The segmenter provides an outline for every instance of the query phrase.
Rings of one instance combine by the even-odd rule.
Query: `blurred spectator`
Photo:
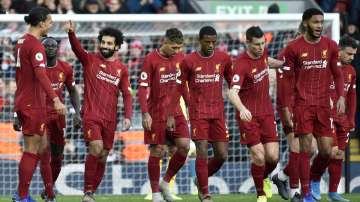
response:
[[[14,0],[12,3],[14,9],[16,13],[25,14],[27,14],[30,10],[30,9],[39,5],[42,5],[40,4],[36,4],[38,3],[34,0]]]
[[[350,5],[349,17],[350,19],[349,20],[350,24],[353,24],[359,27],[360,27],[360,1],[358,0],[352,0],[351,7]]]
[[[317,0],[317,2],[322,10],[325,12],[332,12],[334,10],[336,3],[337,0]]]
[[[12,7],[12,1],[10,0],[0,0],[0,14],[11,13],[15,13],[15,11]]]
[[[268,8],[267,14],[268,13],[280,13],[280,9],[278,4],[276,3],[271,4]]]
[[[99,0],[82,0],[80,4],[80,8],[82,8],[82,13],[87,14],[99,14],[103,12],[105,8],[103,1]]]
[[[348,29],[347,31],[348,35],[352,37],[358,41],[360,41],[360,37],[359,28],[354,25],[355,24],[350,24],[347,29]]]
[[[73,9],[73,5],[71,0],[59,0],[59,5],[57,7],[57,13],[62,14],[72,14],[74,13]]]
[[[161,12],[166,13],[178,13],[178,7],[175,3],[174,0],[166,0],[165,3],[164,8],[163,6],[163,11]]]
[[[148,14],[154,13],[158,13],[161,9],[163,5],[161,0],[131,0],[127,1],[127,6],[129,10],[130,13],[150,13]]]
[[[127,64],[130,74],[130,81],[131,87],[132,89],[136,89],[137,85],[137,76],[138,78],[137,72],[136,70],[141,68],[141,66],[143,62],[143,54],[144,48],[142,42],[139,40],[136,39],[130,43],[129,56],[129,61],[128,59]]]
[[[50,10],[51,13],[57,13],[57,7],[55,1],[56,0],[44,0],[44,3],[43,1],[42,6]]]
[[[127,8],[125,2],[124,4],[124,0],[109,0],[106,5],[106,13],[113,14],[122,14],[129,13],[129,12]]]

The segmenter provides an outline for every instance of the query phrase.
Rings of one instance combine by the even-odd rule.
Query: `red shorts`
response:
[[[166,121],[157,121],[153,122],[151,127],[151,131],[144,130],[144,140],[145,144],[156,144],[163,145],[167,144],[168,141],[172,141],[177,138],[189,138],[189,132],[188,123],[184,116],[180,115],[175,117],[175,131],[171,132],[166,129],[167,128]]]
[[[86,142],[89,142],[97,140],[102,140],[103,142],[104,149],[109,150],[113,147],[114,137],[117,124],[115,121],[99,120],[84,120],[83,123],[84,138]]]
[[[277,131],[275,118],[273,114],[268,115],[252,117],[252,120],[248,122],[240,120],[239,116],[238,119],[237,117],[240,130],[240,135],[241,133],[240,140],[241,144],[247,145],[249,147],[253,146],[260,143],[265,144],[271,142],[277,142],[279,141]]]
[[[64,132],[66,124],[65,121],[65,116],[59,116],[57,117],[59,118],[55,119],[48,120],[46,127],[47,127],[47,134],[50,140],[50,143],[58,145],[65,145],[64,136]]]
[[[325,107],[313,106],[296,106],[294,109],[294,128],[296,135],[300,135],[312,133],[315,137],[327,136],[330,137],[332,136],[331,131],[331,120],[330,122],[331,115],[330,108]]]
[[[284,115],[283,114],[281,109],[279,108],[277,108],[277,111],[282,125],[284,133],[287,135],[294,132],[294,129],[288,126],[286,126],[286,120]],[[294,113],[293,112],[292,108],[289,108],[290,113]]]
[[[42,136],[44,133],[45,135],[46,127],[46,110],[36,109],[26,109],[24,110],[20,110],[16,112],[20,121],[21,121],[23,135],[27,136],[31,136],[35,134]]]
[[[332,134],[334,138],[334,142],[333,145],[338,147],[340,150],[345,151],[345,149],[348,143],[349,139],[350,128],[345,125],[342,123],[337,122],[333,122],[334,129],[333,127],[332,131]]]
[[[191,136],[192,140],[196,141],[203,140],[207,140],[210,142],[228,142],[229,138],[229,136],[226,124],[224,119],[192,119],[190,120],[191,124],[192,132]]]

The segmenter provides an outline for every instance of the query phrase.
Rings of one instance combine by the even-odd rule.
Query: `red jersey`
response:
[[[293,89],[295,89],[294,83],[293,78],[294,80],[294,77],[290,77],[288,78],[284,76],[284,71],[281,67],[276,70],[276,87],[277,85],[276,94],[276,105],[278,109],[280,109],[284,107],[288,107],[292,108],[294,105],[294,100]],[[283,48],[279,53],[277,57],[278,60],[284,60],[285,50],[287,49]],[[291,86],[292,91],[285,91],[286,85],[290,85],[289,84],[293,86]],[[292,79],[286,83],[285,79]]]
[[[48,67],[46,70],[47,76],[48,76],[51,83],[51,86],[61,101],[64,103],[64,99],[63,94],[65,84],[68,89],[71,86],[75,85],[73,78],[73,70],[70,64],[67,63],[60,60],[57,60],[56,66],[52,67]],[[54,109],[53,102],[48,96],[47,99],[47,110],[48,118],[57,117],[58,115],[56,111]]]
[[[33,36],[34,35],[26,34],[21,38],[19,39],[16,45],[15,51],[16,55],[16,81],[17,89],[15,93],[15,99],[14,104],[15,106],[14,111],[22,110],[27,108],[45,110],[46,108],[46,93],[52,98],[56,97],[55,92],[51,91],[50,84],[46,76],[45,72],[46,60],[45,49],[38,39]],[[47,87],[44,85],[48,85]]]
[[[225,53],[218,50],[215,50],[211,56],[207,57],[201,56],[199,52],[196,51],[186,56],[181,65],[181,74],[179,78],[184,84],[188,82],[190,96],[189,105],[189,114],[191,119],[213,119],[224,118],[224,114],[223,85],[224,77],[230,87],[232,75],[232,65],[231,58]]]
[[[140,87],[149,87],[150,89],[149,97],[146,100],[147,91],[143,91],[139,90],[139,102],[141,107],[142,113],[149,112],[153,120],[163,121],[167,119],[168,115],[170,114],[170,110],[174,110],[174,116],[178,115],[182,113],[180,106],[180,97],[176,97],[176,104],[174,105],[172,104],[173,100],[172,96],[175,96],[175,92],[177,91],[176,82],[177,73],[180,72],[180,64],[184,57],[183,53],[180,53],[168,58],[161,55],[158,49],[156,49],[148,54],[145,58],[138,81]],[[175,110],[170,108],[175,107]]]
[[[116,121],[117,107],[118,102],[119,90],[121,91],[123,98],[125,113],[125,118],[131,118],[132,112],[132,103],[130,91],[129,74],[127,69],[119,60],[109,61],[102,57],[101,53],[89,53],[81,47],[79,40],[76,37],[75,33],[69,31],[69,38],[73,51],[82,64],[83,65],[84,85],[84,102],[81,111],[84,119],[96,120],[98,119],[112,121]]]
[[[339,67],[342,71],[343,76],[344,80],[344,94],[346,106],[346,114],[344,115],[336,115],[336,101],[337,101],[339,97],[336,92],[334,82],[331,83],[330,88],[331,93],[331,97],[333,104],[333,109],[332,111],[334,118],[335,121],[344,121],[349,124],[350,128],[354,128],[355,126],[356,101],[356,72],[353,66],[351,65],[344,65]]]
[[[289,44],[286,49],[285,56],[286,61],[283,69],[285,70],[287,78],[294,76],[295,84],[295,102],[297,105],[310,106],[322,106],[329,107],[329,103],[330,93],[329,86],[331,82],[331,74],[333,75],[338,96],[339,95],[343,95],[344,84],[341,70],[337,67],[338,57],[338,49],[336,43],[332,40],[326,37],[322,36],[319,42],[315,44],[308,43],[303,37],[296,39]],[[291,79],[288,79],[285,84],[286,88],[291,88]]]
[[[264,115],[273,114],[272,104],[271,99],[269,93],[269,77],[268,54],[266,49],[261,57],[257,59],[254,59],[249,56],[247,52],[241,53],[235,62],[234,69],[234,74],[231,86],[236,89],[240,89],[239,94],[240,99],[246,108],[251,112],[253,116],[259,116]]]

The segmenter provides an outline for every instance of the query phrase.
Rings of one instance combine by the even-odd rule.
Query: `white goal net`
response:
[[[62,22],[70,19],[76,23],[77,27],[76,32],[83,46],[89,51],[97,51],[97,35],[100,29],[109,26],[120,29],[125,34],[125,41],[119,53],[122,62],[127,65],[131,76],[131,85],[133,92],[133,123],[131,131],[125,133],[121,132],[121,122],[119,122],[113,150],[108,159],[106,174],[96,194],[144,194],[149,192],[150,188],[147,176],[147,148],[143,143],[143,134],[141,124],[141,112],[136,96],[138,73],[145,55],[155,48],[159,47],[166,29],[173,27],[179,28],[185,34],[185,43],[184,52],[188,53],[198,48],[198,32],[202,26],[211,25],[215,27],[218,33],[218,48],[229,53],[234,58],[245,49],[245,39],[244,32],[249,26],[258,25],[265,31],[270,55],[275,56],[286,43],[296,32],[301,19],[301,14],[253,15],[195,15],[53,15],[54,25],[49,35],[55,37],[59,43],[59,58],[73,64],[75,83],[82,94],[83,86],[82,67],[72,52],[65,32],[61,29]],[[12,130],[12,116],[14,93],[16,88],[13,50],[17,39],[25,33],[27,28],[23,21],[23,15],[2,15],[0,19],[0,135],[0,195],[9,195],[17,189],[17,170],[23,144],[21,134]],[[225,97],[225,107],[230,136],[229,157],[227,161],[218,173],[209,180],[210,192],[223,194],[240,192],[245,193],[254,191],[253,184],[250,175],[249,155],[245,146],[240,145],[238,127],[235,121],[235,111]],[[86,147],[82,137],[82,131],[72,128],[72,114],[68,114],[66,136],[68,140],[65,151],[62,170],[55,186],[58,193],[66,195],[82,194],[84,165]],[[195,189],[192,179],[195,175],[194,157],[190,155],[188,161],[177,176],[175,182],[174,191],[180,193],[192,193]],[[337,14],[325,14],[325,22],[324,33],[338,42],[339,36],[339,20]],[[283,166],[287,161],[287,143],[278,120],[278,129],[281,139],[280,143],[281,161]],[[43,189],[43,184],[38,170],[33,178],[30,189],[32,194],[39,194]],[[271,73],[271,95],[275,104],[275,76]],[[71,105],[68,97],[66,97],[66,103],[71,113]],[[167,158],[163,159],[162,171],[166,168]],[[122,109],[119,116],[122,120]],[[123,108],[120,102],[119,109]]]

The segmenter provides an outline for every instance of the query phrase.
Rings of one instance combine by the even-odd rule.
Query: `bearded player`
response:
[[[84,74],[84,101],[82,111],[84,138],[88,146],[88,152],[85,163],[84,186],[84,193],[83,202],[91,202],[95,201],[94,194],[100,184],[105,171],[106,159],[113,145],[115,132],[117,124],[117,119],[118,97],[121,91],[125,112],[125,118],[123,121],[123,129],[128,130],[131,125],[132,105],[131,90],[129,80],[129,74],[127,69],[119,60],[116,53],[123,42],[123,34],[119,30],[112,28],[105,28],[100,31],[98,36],[99,46],[99,53],[90,53],[83,49],[75,34],[75,25],[70,21],[64,25],[65,29],[68,34],[72,49],[83,66]]]

